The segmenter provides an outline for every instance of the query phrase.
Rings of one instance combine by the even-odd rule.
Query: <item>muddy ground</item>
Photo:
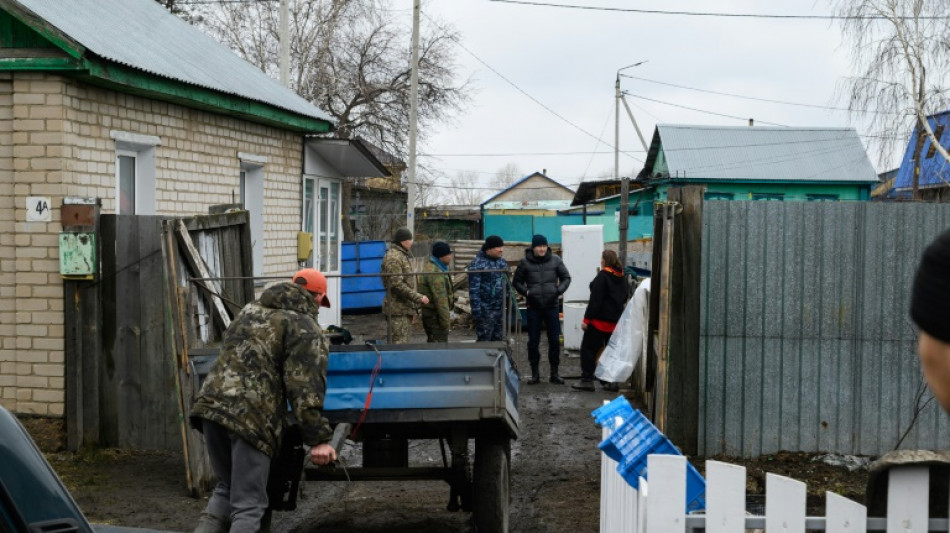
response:
[[[512,444],[511,531],[532,533],[595,532],[599,530],[600,429],[594,425],[588,413],[618,393],[573,391],[568,385],[555,385],[545,382],[534,386],[522,385],[520,403],[522,438]],[[110,449],[63,452],[62,423],[45,419],[23,419],[91,522],[174,531],[190,531],[206,501],[186,496],[184,464],[180,452],[149,452]],[[275,514],[274,532],[474,532],[469,513],[447,512],[448,486],[442,482],[304,482],[296,511]],[[781,453],[750,460],[729,460],[747,465],[749,494],[762,494],[766,471],[787,475],[809,483],[809,515],[822,514],[824,490],[833,490],[858,502],[863,500],[867,474],[814,462],[808,454]],[[376,316],[345,317],[344,327],[349,328],[356,342],[383,337],[385,329]],[[411,465],[438,465],[442,459],[436,444],[421,440],[410,445]],[[578,377],[580,361],[575,357],[562,358],[562,376]],[[472,331],[462,327],[452,333],[452,340],[473,339]],[[523,349],[515,357],[519,368],[528,368]],[[542,376],[547,376],[545,344],[542,339]],[[343,455],[354,460],[359,453],[352,444]],[[703,458],[691,458],[693,464],[703,471]],[[420,328],[416,334],[420,343],[425,341]]]

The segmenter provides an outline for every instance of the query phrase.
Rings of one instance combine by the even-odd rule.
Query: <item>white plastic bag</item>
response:
[[[638,285],[633,297],[628,301],[613,333],[599,360],[595,373],[595,377],[606,382],[622,382],[627,380],[631,375],[636,364],[644,350],[645,331],[647,324],[650,280],[646,279]]]

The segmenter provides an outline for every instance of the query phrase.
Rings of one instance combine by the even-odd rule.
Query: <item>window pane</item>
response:
[[[135,165],[136,159],[134,156],[121,155],[117,156],[118,174],[118,191],[117,208],[118,214],[122,215],[135,214]]]
[[[246,196],[246,171],[242,169],[239,174],[239,194],[240,198],[239,201],[245,209],[247,209]]]
[[[305,178],[304,183],[303,214],[303,226],[302,231],[313,234],[314,230],[314,179]]]
[[[329,189],[326,187],[320,187],[320,233],[319,237],[320,249],[320,264],[319,268],[322,272],[326,272],[328,268],[329,250],[328,236],[329,220]]]
[[[341,217],[340,214],[340,184],[336,182],[331,183],[330,194],[330,224],[329,228],[330,266],[330,271],[338,271],[340,267],[339,262],[339,243],[340,239],[339,230]]]

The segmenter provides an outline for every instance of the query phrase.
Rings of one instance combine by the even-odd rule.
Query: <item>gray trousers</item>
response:
[[[248,442],[216,423],[203,419],[203,431],[212,468],[218,480],[206,509],[209,514],[230,519],[230,533],[256,533],[261,530],[261,521],[268,507],[267,484],[271,460],[268,456],[252,446]]]

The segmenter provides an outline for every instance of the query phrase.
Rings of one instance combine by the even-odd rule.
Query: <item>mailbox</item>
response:
[[[97,262],[95,240],[95,234],[91,232],[65,232],[60,234],[59,242],[60,256],[60,273],[64,278],[75,279],[93,279],[96,273]]]

